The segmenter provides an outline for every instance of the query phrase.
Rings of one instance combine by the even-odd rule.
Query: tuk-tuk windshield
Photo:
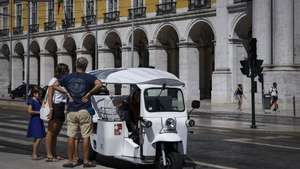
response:
[[[144,93],[145,103],[146,108],[148,112],[174,112],[181,112],[185,110],[183,94],[181,90],[177,88],[149,88],[151,89],[146,89]]]

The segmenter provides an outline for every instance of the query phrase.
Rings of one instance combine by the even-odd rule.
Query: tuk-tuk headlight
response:
[[[176,130],[176,120],[172,118],[168,118],[166,121],[166,126],[168,130]]]

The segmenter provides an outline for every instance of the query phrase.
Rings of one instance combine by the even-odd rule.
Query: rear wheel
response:
[[[180,153],[173,151],[169,152],[166,152],[166,164],[168,165],[164,166],[163,163],[163,158],[161,154],[157,162],[157,167],[155,168],[160,169],[182,169],[183,167],[183,157]]]

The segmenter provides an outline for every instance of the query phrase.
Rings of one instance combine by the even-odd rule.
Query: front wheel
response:
[[[159,160],[157,162],[157,169],[182,169],[183,167],[183,157],[180,153],[173,151],[169,152],[166,152],[166,166],[163,165],[163,159],[162,155],[160,155]]]

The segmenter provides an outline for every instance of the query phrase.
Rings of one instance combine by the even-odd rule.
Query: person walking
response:
[[[273,111],[277,111],[278,109],[278,94],[277,83],[275,82],[273,82],[273,84],[269,91],[269,92],[271,96],[271,109],[273,109]]]
[[[45,137],[45,129],[43,121],[40,118],[41,101],[40,100],[40,92],[39,90],[36,86],[32,88],[31,92],[31,96],[27,102],[28,108],[27,112],[30,114],[30,118],[27,133],[27,137],[33,138],[32,156],[32,160],[38,160],[42,159],[42,157],[38,155],[38,151],[41,140]]]
[[[68,75],[63,78],[58,80],[58,83],[54,84],[57,86],[60,85],[66,88],[66,89],[70,94],[73,99],[73,102],[68,102],[67,115],[67,125],[68,145],[68,162],[62,165],[66,167],[72,168],[78,164],[74,158],[73,160],[74,155],[75,143],[75,139],[79,128],[83,139],[83,168],[93,167],[97,167],[89,160],[90,136],[92,133],[92,118],[90,114],[87,110],[90,103],[90,96],[101,88],[102,84],[100,80],[97,80],[97,78],[89,74],[85,73],[86,68],[88,64],[88,60],[83,57],[79,57],[76,61],[76,72]]]
[[[234,93],[235,99],[237,100],[238,106],[238,110],[240,111],[242,110],[243,98],[243,97],[246,98],[243,93],[243,88],[242,84],[238,84],[237,88]]]
[[[59,89],[64,91],[59,91],[54,89],[53,86],[58,80],[59,79],[69,74],[69,70],[68,65],[61,63],[59,63],[56,68],[55,71],[55,77],[53,77],[50,81],[48,85],[48,104],[50,108],[49,119],[48,124],[48,128],[46,136],[46,145],[47,157],[46,162],[53,162],[65,159],[61,156],[57,156],[56,149],[57,137],[60,131],[65,120],[65,108],[67,101],[69,95],[69,99],[71,99],[70,96],[66,90],[61,89]]]

